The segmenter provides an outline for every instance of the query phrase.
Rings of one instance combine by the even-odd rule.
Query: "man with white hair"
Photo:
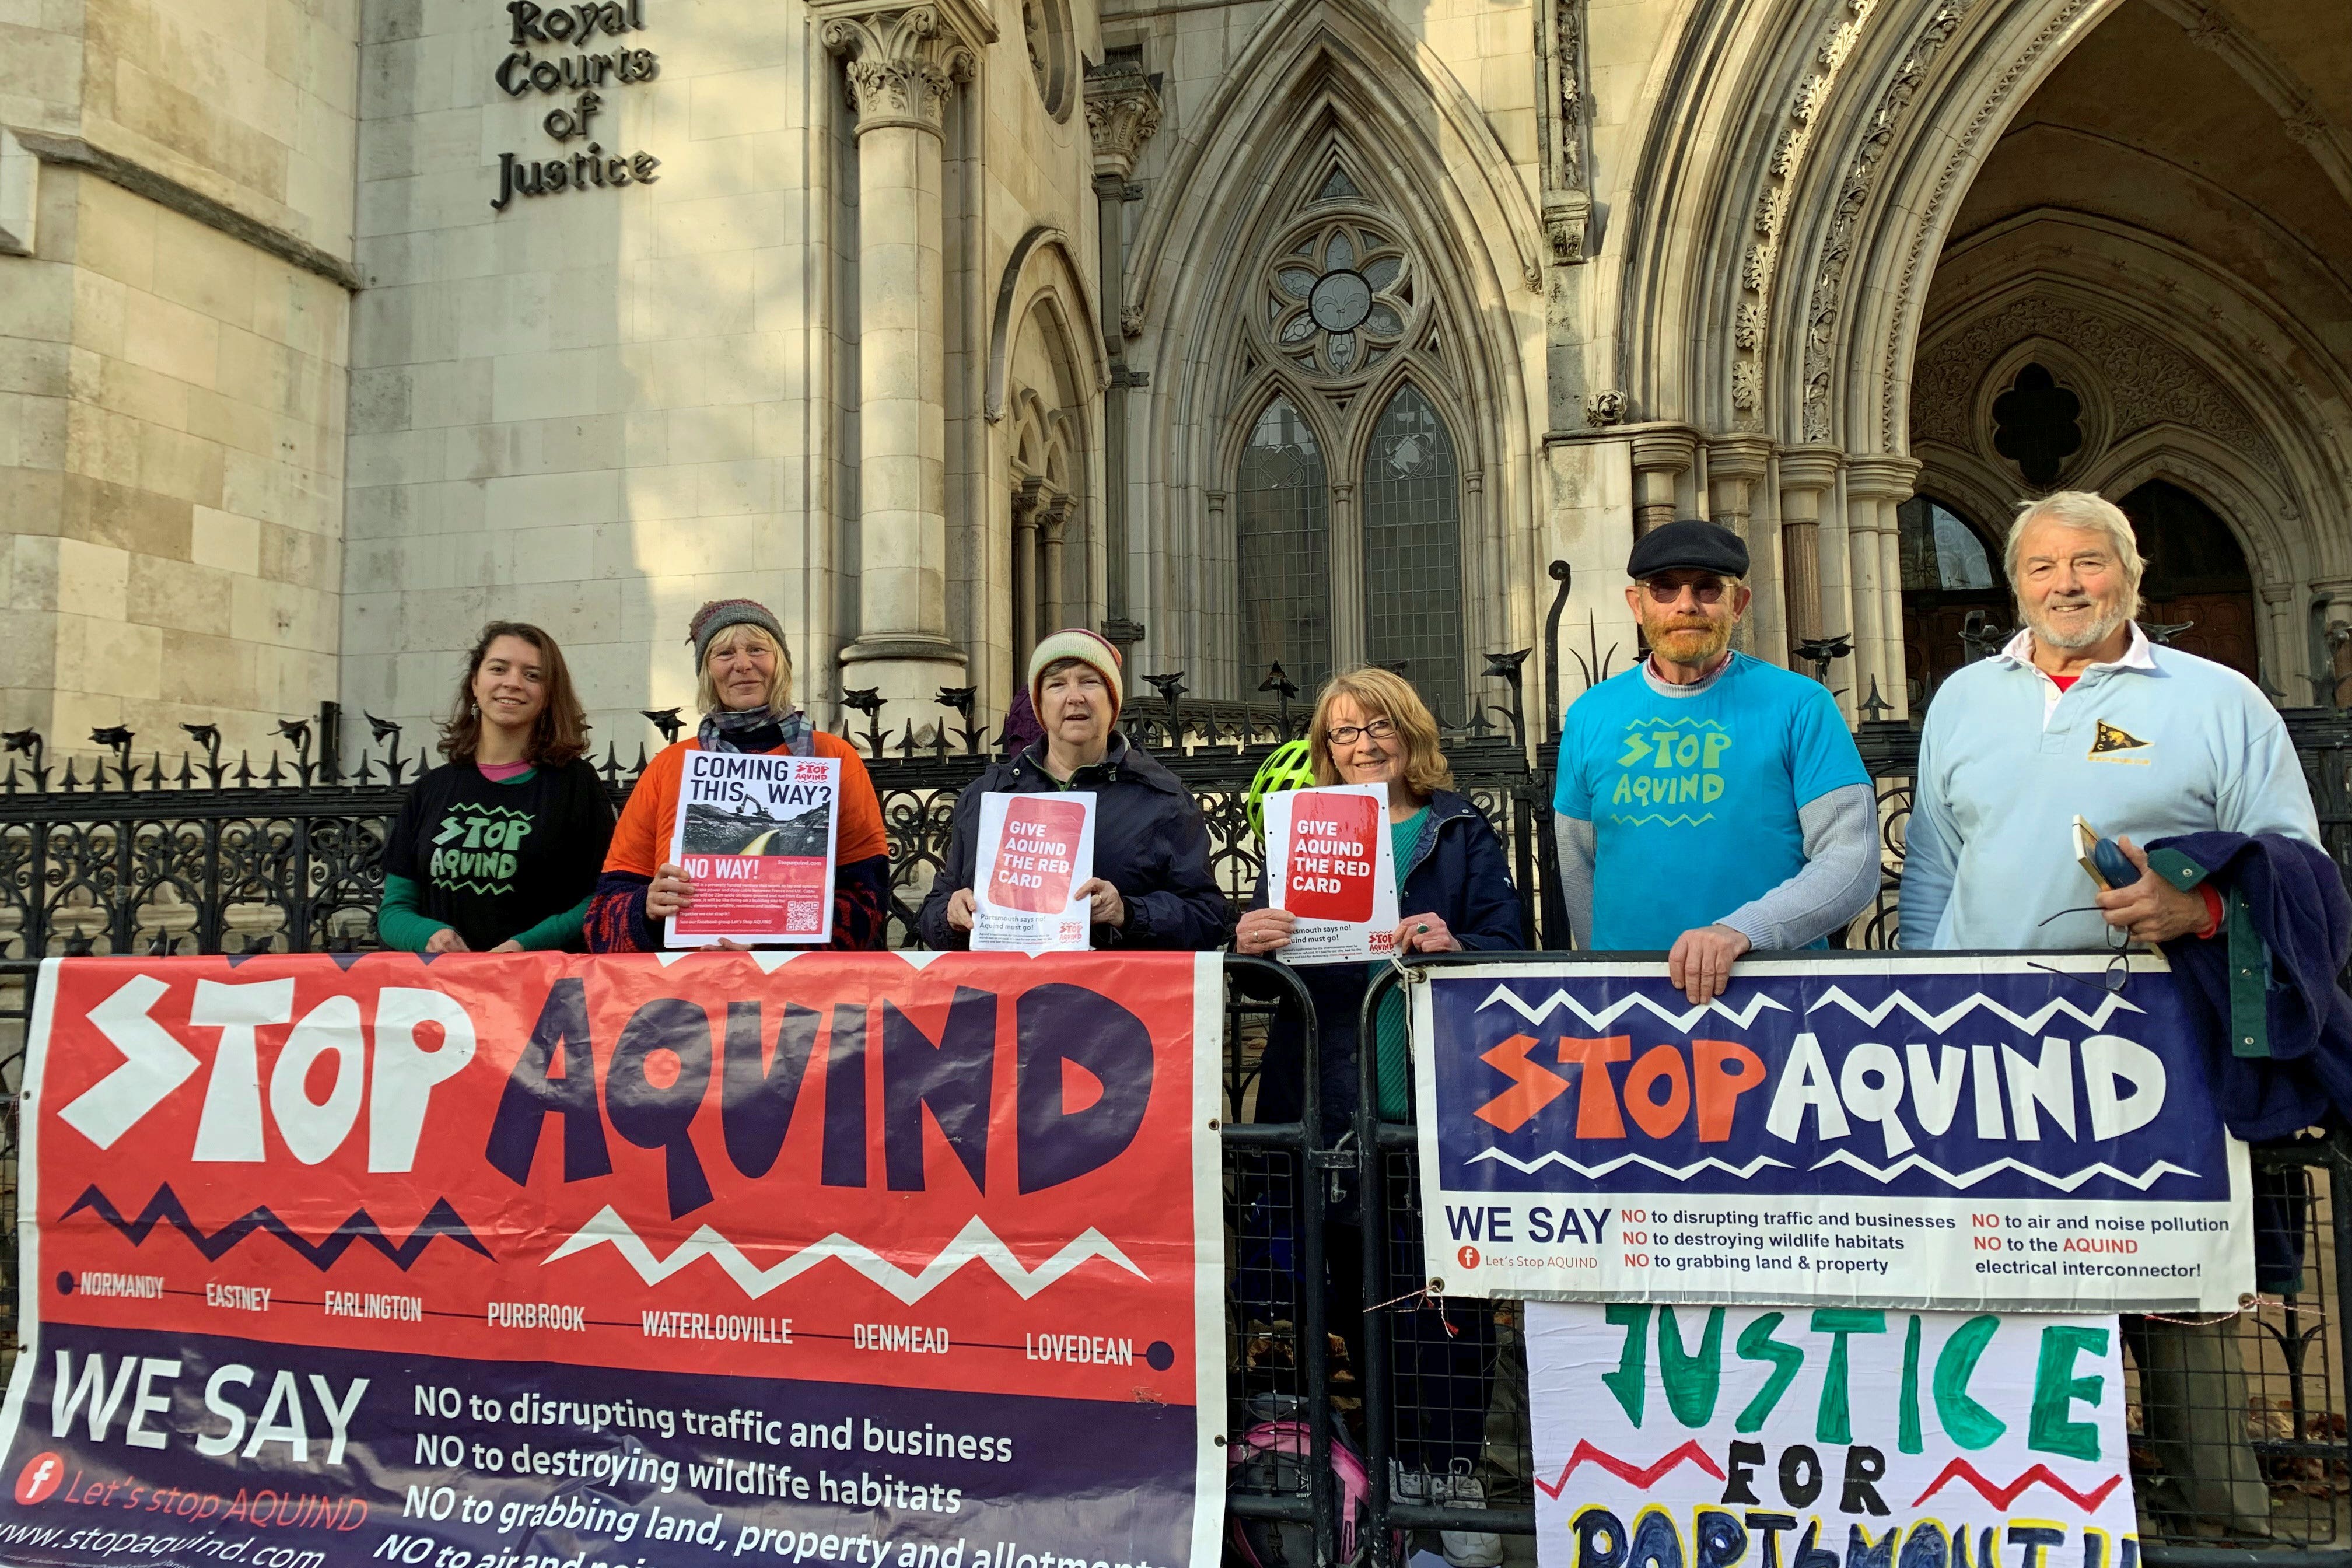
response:
[[[2153,943],[2217,929],[2221,902],[2210,890],[2182,890],[2149,870],[2140,843],[2194,832],[2273,833],[2319,844],[2317,819],[2294,746],[2277,712],[2252,682],[2227,667],[2151,642],[2136,623],[2143,566],[2127,517],[2095,493],[2057,492],[2023,506],[2009,532],[2004,563],[2024,626],[1999,654],[1960,669],[1938,690],[1924,722],[1900,898],[1901,945],[1907,949],[2092,948],[2104,944],[2110,926]],[[2097,893],[2076,863],[2070,826],[2077,814],[2120,846],[2144,875],[2127,887]]]
[[[1937,691],[1924,723],[1900,896],[1901,945],[1906,949],[2100,948],[2117,929],[2144,943],[2213,938],[2222,926],[2223,901],[2205,881],[2184,889],[2152,868],[2139,844],[2192,834],[2278,835],[2318,846],[2319,830],[2305,776],[2281,717],[2250,680],[2227,667],[2151,642],[2136,623],[2143,563],[2125,513],[2097,494],[2061,491],[2022,506],[2008,535],[2004,563],[2024,626],[1999,654],[1960,669]],[[2138,1370],[2147,1437],[2165,1474],[2147,1500],[2166,1512],[2240,1533],[2270,1534],[2268,1490],[2246,1434],[2247,1388],[2230,1326],[2125,1319],[2125,1334]],[[2130,885],[2098,891],[2079,866],[2070,828],[2077,814],[2118,845],[2141,875]]]

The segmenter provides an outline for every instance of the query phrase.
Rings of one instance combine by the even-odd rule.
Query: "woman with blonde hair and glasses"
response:
[[[1434,718],[1409,681],[1376,666],[1336,675],[1321,690],[1308,730],[1310,761],[1318,784],[1386,784],[1402,920],[1394,938],[1397,953],[1518,950],[1525,945],[1520,906],[1499,837],[1475,805],[1454,790]],[[1483,1493],[1471,1475],[1482,1450],[1494,1340],[1492,1314],[1475,1301],[1452,1308],[1428,1306],[1398,1316],[1392,1339],[1393,1376],[1412,1380],[1420,1394],[1400,1418],[1396,1460],[1426,1500],[1483,1507]],[[1330,1141],[1352,1127],[1360,1098],[1359,1016],[1370,981],[1386,962],[1306,966],[1297,972],[1315,1005],[1324,1137]],[[1348,1214],[1339,1214],[1326,1228],[1328,1320],[1360,1367],[1364,1236]],[[1392,989],[1376,1019],[1377,1110],[1382,1120],[1403,1121],[1411,1116],[1402,990]],[[1276,1030],[1265,1047],[1254,1118],[1260,1122],[1297,1121],[1304,1105],[1303,1063],[1297,1037]],[[1250,910],[1239,921],[1234,946],[1238,953],[1270,958],[1288,945],[1296,917],[1269,908],[1262,874]],[[1486,1531],[1444,1531],[1442,1547],[1454,1568],[1487,1568],[1500,1562],[1500,1538]],[[1392,1207],[1391,1225],[1410,1223],[1410,1215]]]
[[[791,700],[793,670],[781,626],[766,605],[736,597],[707,603],[692,617],[688,640],[695,648],[702,720],[695,737],[667,747],[644,768],[624,808],[588,914],[587,933],[592,952],[644,952],[662,949],[660,922],[691,906],[695,888],[684,867],[668,860],[686,752],[694,749],[840,759],[832,950],[877,951],[887,946],[889,853],[878,801],[866,769],[850,742],[819,730]]]

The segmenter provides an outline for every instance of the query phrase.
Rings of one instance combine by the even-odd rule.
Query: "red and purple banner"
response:
[[[440,1568],[847,1563],[880,1568],[1205,1568],[1216,1553],[1222,1502],[1223,1341],[1216,1131],[1221,984],[1214,956],[709,955],[394,955],[54,961],[44,967],[23,1088],[21,1352],[6,1395],[0,1561],[67,1564],[228,1563],[289,1568],[374,1562]]]

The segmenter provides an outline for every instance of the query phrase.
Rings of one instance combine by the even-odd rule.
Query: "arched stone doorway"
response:
[[[2330,258],[2352,242],[2352,89],[2298,77],[2296,38],[2352,40],[2352,17],[2313,0],[2189,6],[2164,0],[2125,0],[2083,37],[2020,106],[1958,202],[1924,300],[1907,398],[1909,451],[1920,463],[1917,494],[1968,523],[1993,555],[2019,500],[2057,489],[2093,489],[2118,501],[2132,518],[2148,563],[2142,623],[2179,647],[2232,666],[2288,704],[2312,700],[2310,608],[2347,570],[2345,406],[2352,393],[2352,286]],[[1908,570],[1903,585],[1907,684],[1915,705],[1962,658],[1965,616],[2006,628],[2015,614],[1998,591],[1957,589]],[[1906,546],[1928,513],[1916,502],[1906,508]]]
[[[2256,599],[2247,561],[2229,524],[2201,497],[2159,478],[2146,481],[2117,500],[2135,529],[2144,561],[2142,626],[2168,645],[2230,666],[2252,679],[2262,681]],[[2014,630],[2018,616],[2000,566],[2007,517],[1979,518],[1932,493],[1922,493],[1898,508],[1906,662],[1911,709],[1918,712],[1944,680],[1966,663],[1981,657]]]
[[[2143,584],[2142,625],[2177,647],[2226,664],[2251,679],[2261,679],[2255,600],[2245,557],[2226,521],[2198,496],[2167,480],[2152,479],[2121,498],[2119,504],[2132,520],[2147,565]]]

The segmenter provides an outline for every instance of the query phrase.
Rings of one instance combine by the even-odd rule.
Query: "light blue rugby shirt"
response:
[[[2070,825],[2077,814],[2107,838],[2128,835],[2136,844],[2193,832],[2274,833],[2318,844],[2318,824],[2300,763],[2280,716],[2252,681],[2223,665],[2150,643],[2136,624],[2122,658],[2089,668],[2065,693],[2032,661],[2031,632],[2021,630],[2000,654],[1961,668],[1937,692],[1925,721],[1900,896],[1901,946],[1907,949],[2095,948],[2106,944],[2108,927],[2091,906],[2098,889],[2074,858]]]

